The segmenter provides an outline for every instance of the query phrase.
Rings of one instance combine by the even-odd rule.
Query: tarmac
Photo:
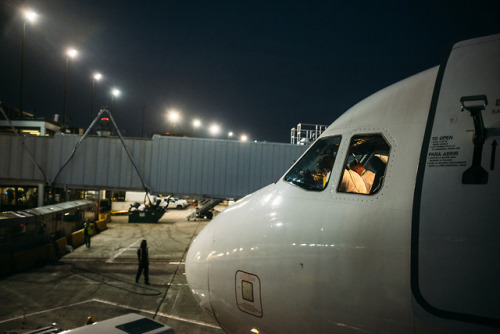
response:
[[[188,221],[187,217],[194,209],[188,208],[183,210],[169,209],[157,224],[139,223],[128,223],[128,216],[112,216],[112,220],[107,229],[93,236],[89,249],[84,245],[67,254],[57,261],[0,279],[0,333],[24,333],[53,324],[62,329],[71,329],[85,325],[87,318],[90,316],[97,322],[129,313],[137,313],[164,324],[174,329],[177,334],[190,333],[223,333],[218,324],[201,309],[194,299],[186,281],[184,260],[191,242],[209,221],[205,220]],[[134,283],[137,270],[137,249],[144,238],[148,241],[150,263],[149,276],[150,285],[145,285],[143,275],[138,283]]]

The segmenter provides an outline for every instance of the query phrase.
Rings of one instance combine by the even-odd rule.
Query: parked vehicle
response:
[[[174,197],[169,197],[167,198],[161,198],[160,206],[163,207],[167,206],[167,202],[169,208],[183,209],[189,206],[189,202],[183,199],[179,199]]]

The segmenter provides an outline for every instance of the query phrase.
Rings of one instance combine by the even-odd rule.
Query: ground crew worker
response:
[[[93,232],[93,223],[88,221],[85,221],[84,226],[84,237],[85,243],[87,247],[90,247],[91,236]]]
[[[149,262],[148,253],[147,242],[146,240],[142,240],[141,244],[137,251],[138,261],[138,269],[136,277],[136,283],[138,283],[141,273],[144,271],[145,284],[149,285]]]

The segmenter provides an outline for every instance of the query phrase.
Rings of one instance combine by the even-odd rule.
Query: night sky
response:
[[[87,128],[90,123],[92,82],[91,76],[94,71],[102,72],[104,79],[95,85],[95,114],[99,106],[109,106],[122,134],[132,137],[141,136],[143,110],[145,136],[164,131],[190,132],[192,118],[199,118],[206,124],[213,122],[220,124],[225,139],[228,131],[248,134],[253,141],[290,142],[290,129],[299,123],[330,124],[341,114],[360,100],[389,85],[440,63],[446,50],[456,41],[500,32],[500,0],[452,1],[254,1],[222,1],[41,0],[25,1],[1,0],[0,23],[0,101],[6,106],[20,108],[21,47],[23,20],[19,9],[27,7],[37,10],[39,17],[36,23],[27,25],[25,44],[24,109],[40,117],[52,118],[54,113],[62,115],[66,50],[71,45],[79,51],[78,57],[69,62],[67,93],[67,122],[69,126]],[[174,129],[166,118],[166,110],[174,108],[181,112],[183,119]],[[112,104],[110,91],[113,86],[119,88],[122,93]]]

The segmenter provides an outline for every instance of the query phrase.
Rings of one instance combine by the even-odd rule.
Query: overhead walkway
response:
[[[180,137],[155,136],[150,139],[123,139],[115,137],[105,137],[89,136],[82,140],[82,136],[70,134],[57,134],[53,137],[21,136],[2,134],[0,138],[0,184],[32,184],[74,189],[131,190],[144,191],[145,186],[152,193],[167,193],[212,198],[240,198],[262,187],[278,180],[305,150],[306,146],[276,143],[256,142],[248,142]]]

